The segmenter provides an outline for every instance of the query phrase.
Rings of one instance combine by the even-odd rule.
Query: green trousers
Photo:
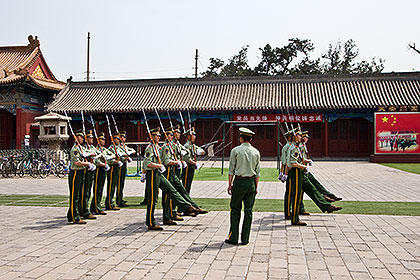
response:
[[[322,195],[325,195],[332,198],[336,196],[335,195],[327,190],[313,175],[310,171],[307,175],[308,179]]]
[[[187,167],[182,170],[182,182],[184,187],[187,191],[188,195],[189,193],[190,195],[191,187],[193,181],[195,170],[195,166],[191,164],[187,164]]]
[[[85,167],[84,174],[84,181],[82,185],[81,196],[80,202],[81,206],[81,210],[80,214],[82,217],[86,217],[90,215],[89,202],[91,195],[92,184],[95,171],[90,171],[86,168]]]
[[[291,216],[291,182],[289,179],[289,175],[287,181],[286,179],[284,198],[284,212],[285,216]],[[305,208],[304,205],[303,200],[302,200],[299,208],[301,213],[305,212]]]
[[[67,213],[67,218],[69,222],[76,222],[80,220],[81,219],[80,214],[80,196],[83,183],[84,179],[84,169],[82,170],[73,170],[71,169],[68,176],[69,193],[70,197],[69,202],[70,202],[69,209]]]
[[[123,199],[123,193],[125,184],[127,169],[127,164],[125,161],[124,163],[120,169],[119,172],[119,179],[117,185],[116,202],[118,206],[120,206],[128,202]]]
[[[324,197],[322,193],[318,191],[318,190],[312,183],[309,178],[308,174],[304,174],[303,177],[303,187],[302,185],[303,192],[307,194],[314,202],[319,208],[322,212],[325,212],[331,205],[331,203],[327,202]]]
[[[117,165],[111,165],[111,167],[107,175],[107,194],[105,202],[105,206],[107,210],[113,209],[115,206],[113,199],[114,197],[115,190],[118,184],[119,180],[120,167]]]
[[[288,177],[290,188],[290,202],[292,210],[291,212],[291,216],[292,224],[299,222],[299,218],[300,206],[302,201],[303,191],[302,187],[303,185],[303,170],[296,168],[291,168],[289,172],[288,173]]]
[[[177,169],[173,166],[165,166],[166,170],[163,175],[172,185],[176,190],[188,203],[197,208],[199,207],[192,199],[184,187],[176,174]],[[162,195],[162,200],[163,216],[164,220],[169,220],[177,216],[177,212],[175,208],[175,205],[172,200],[164,191]]]
[[[148,226],[152,226],[156,224],[154,216],[155,207],[156,203],[156,198],[158,194],[158,190],[159,188],[171,198],[173,199],[173,201],[179,209],[184,212],[192,205],[186,201],[182,197],[163,175],[157,170],[146,170],[146,188],[149,188],[148,193],[147,202],[148,200],[146,215],[146,223]]]
[[[93,196],[90,207],[90,212],[94,214],[96,214],[104,210],[100,204],[102,199],[103,191],[104,186],[107,174],[107,171],[105,171],[104,167],[96,167],[98,168],[94,171],[93,186]]]
[[[230,228],[228,238],[231,241],[237,243],[239,236],[239,225],[241,216],[242,202],[244,206],[244,217],[242,226],[241,237],[241,242],[246,245],[249,241],[249,237],[251,228],[253,212],[252,212],[256,194],[255,178],[240,178],[242,179],[235,178],[233,182],[232,189],[232,194],[230,204],[231,211],[230,212]]]

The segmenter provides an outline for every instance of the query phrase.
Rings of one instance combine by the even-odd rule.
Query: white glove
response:
[[[140,177],[140,181],[143,183],[145,183],[146,179],[146,174],[144,173],[142,173]]]
[[[90,163],[89,162],[88,169],[89,171],[93,171],[96,170],[96,166],[94,164]]]
[[[309,166],[312,166],[313,165],[313,161],[311,159],[308,163]]]
[[[278,179],[282,181],[282,179],[284,174],[281,172],[280,171],[280,175],[279,173]]]
[[[188,152],[184,150],[181,150],[181,155],[183,156],[187,155]]]
[[[200,156],[205,154],[205,151],[201,148],[200,148],[196,150],[196,155]]]
[[[308,174],[309,173],[309,169],[307,166],[304,170],[304,174]]]
[[[188,165],[185,161],[182,161],[182,168],[186,168]]]
[[[115,158],[115,155],[110,155],[108,156],[109,155],[105,156],[105,159],[108,160]]]
[[[288,178],[288,175],[284,174],[283,175],[283,182],[286,182]]]
[[[118,163],[118,167],[122,167],[123,165],[123,164],[120,160]]]
[[[164,173],[166,170],[165,166],[161,165],[163,166],[159,168],[159,172],[162,173]]]
[[[104,167],[105,171],[109,171],[110,169],[110,167],[107,163]]]
[[[91,156],[91,153],[83,152],[82,155],[82,157],[86,158]]]
[[[182,162],[180,161],[178,161],[177,164],[177,169],[181,169],[183,166]]]
[[[132,160],[129,156],[128,158],[128,162],[131,163],[132,161]]]
[[[132,151],[128,152],[128,155],[131,155],[136,153],[136,151]]]
[[[95,160],[101,157],[101,155],[100,154],[96,155],[93,159],[95,159]]]
[[[200,168],[200,164],[197,162],[196,161],[195,168],[195,169],[199,169]]]

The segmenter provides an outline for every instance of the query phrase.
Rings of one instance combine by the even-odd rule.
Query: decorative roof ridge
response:
[[[35,48],[40,47],[40,41],[39,41],[37,36],[35,36],[35,38],[31,35],[29,35],[28,38],[29,44],[24,46],[0,46],[0,51],[14,51],[12,50],[25,51],[32,52]]]
[[[214,84],[218,85],[223,84],[256,84],[281,83],[298,83],[303,82],[307,83],[316,82],[347,82],[362,80],[406,80],[410,78],[417,80],[420,80],[420,72],[391,72],[389,73],[355,74],[339,75],[300,75],[278,76],[254,76],[232,77],[202,78],[197,79],[193,78],[174,78],[152,79],[113,80],[82,82],[75,82],[71,81],[70,86],[73,88],[79,88],[118,87],[154,86],[169,85],[209,85]]]

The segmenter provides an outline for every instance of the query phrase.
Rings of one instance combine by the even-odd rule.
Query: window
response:
[[[54,126],[46,126],[45,128],[44,126],[44,131],[45,135],[56,135],[56,127]]]
[[[62,135],[66,133],[66,131],[65,126],[60,126],[60,134]]]

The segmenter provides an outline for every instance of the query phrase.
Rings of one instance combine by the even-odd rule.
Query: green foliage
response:
[[[408,172],[418,174],[420,175],[420,163],[383,163],[382,165],[397,169]]]
[[[241,76],[264,75],[272,76],[277,75],[282,75],[331,74],[374,73],[383,72],[385,59],[374,57],[369,64],[365,59],[358,63],[356,60],[359,53],[359,50],[354,40],[350,39],[343,44],[339,41],[335,44],[330,44],[326,53],[321,56],[321,58],[313,59],[309,56],[315,48],[312,42],[308,39],[290,38],[286,46],[278,47],[272,47],[269,43],[259,49],[261,52],[260,61],[254,69],[249,68],[247,56],[248,46],[242,47],[238,54],[231,57],[226,65],[223,60],[216,58],[210,58],[210,65],[207,71],[200,73],[205,77],[228,76]],[[304,57],[297,61],[302,56]]]

